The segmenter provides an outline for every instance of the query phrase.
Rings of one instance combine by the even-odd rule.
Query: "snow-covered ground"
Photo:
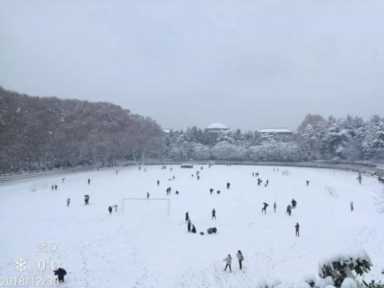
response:
[[[0,287],[52,287],[49,283],[53,267],[59,265],[69,272],[62,287],[87,288],[107,288],[146,287],[161,288],[184,287],[255,287],[264,281],[270,282],[281,281],[284,285],[300,283],[305,276],[317,274],[319,262],[340,253],[366,250],[375,266],[369,276],[379,280],[383,278],[384,260],[384,240],[383,187],[375,178],[364,177],[361,185],[357,182],[355,173],[320,169],[281,167],[277,172],[275,167],[229,166],[203,166],[200,181],[190,175],[201,168],[195,165],[194,169],[182,169],[177,166],[169,166],[165,171],[158,166],[150,166],[140,170],[136,167],[121,168],[118,173],[112,169],[38,178],[0,185]],[[230,252],[233,257],[239,248],[245,256],[244,271],[240,272],[235,260],[233,264],[233,273],[223,272],[224,265],[223,258]],[[187,234],[184,214],[187,210],[199,233],[214,225],[220,232],[216,235]],[[258,171],[263,179],[269,179],[269,187],[257,186],[257,178],[251,176],[254,171]],[[299,202],[291,217],[286,215],[285,210],[293,197]],[[126,198],[145,198],[148,191],[152,198],[167,198],[171,201],[122,200]],[[270,203],[267,215],[260,214],[263,201]],[[117,213],[108,214],[107,207],[116,204],[120,205]],[[297,221],[301,226],[301,237],[295,237],[294,226]],[[83,206],[83,194],[90,194],[90,206]],[[217,220],[211,220],[211,211],[214,207],[217,212]],[[221,190],[221,194],[210,195],[209,188]],[[165,192],[167,186],[172,187],[172,194],[168,197]],[[278,206],[277,213],[273,212],[272,205],[275,200]],[[58,184],[58,191],[51,191],[51,184]],[[350,201],[354,201],[355,211],[351,214]],[[65,207],[68,196],[72,201],[70,207]],[[225,186],[226,182],[231,182],[231,187],[228,191]],[[306,178],[311,181],[310,187],[306,187]],[[161,182],[160,186],[155,185],[158,178]],[[89,177],[92,184],[86,184]]]

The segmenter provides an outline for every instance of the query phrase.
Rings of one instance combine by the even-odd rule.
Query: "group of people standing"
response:
[[[226,258],[224,258],[225,266],[224,271],[227,271],[228,268],[229,272],[232,272],[232,258],[231,254],[228,254]],[[236,257],[238,261],[240,271],[241,270],[243,269],[243,265],[244,257],[242,252],[240,251],[242,250],[238,250],[236,254]]]
[[[110,215],[111,213],[112,215],[113,209],[115,213],[116,212],[118,211],[118,205],[114,204],[116,205],[110,206],[108,206],[108,211]]]
[[[196,228],[194,224],[192,224],[189,214],[189,212],[186,212],[185,215],[185,221],[187,224],[187,231],[190,233],[195,233],[193,234],[197,233],[197,232]]]

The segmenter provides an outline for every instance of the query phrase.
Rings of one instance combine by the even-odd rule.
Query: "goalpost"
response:
[[[125,203],[128,201],[130,201],[134,202],[138,201],[156,202],[161,202],[166,204],[166,212],[167,216],[170,216],[171,202],[171,200],[167,198],[148,198],[150,199],[144,198],[130,197],[126,197],[121,200],[121,212],[124,213],[125,213],[126,207]]]

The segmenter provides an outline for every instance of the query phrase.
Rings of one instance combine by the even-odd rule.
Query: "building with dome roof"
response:
[[[227,126],[221,123],[213,123],[209,125],[205,130],[210,133],[217,134],[221,134],[229,132],[230,130]]]

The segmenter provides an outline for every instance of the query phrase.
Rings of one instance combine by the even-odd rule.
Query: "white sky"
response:
[[[203,0],[111,0],[107,1],[73,0],[2,0],[0,7],[0,85],[5,88],[33,95],[84,99],[92,101],[109,101],[156,120],[165,128],[183,128],[194,125],[204,127],[213,122],[222,122],[233,128],[249,129],[282,127],[296,128],[307,112],[341,116],[353,114],[365,117],[384,112],[384,0]]]

